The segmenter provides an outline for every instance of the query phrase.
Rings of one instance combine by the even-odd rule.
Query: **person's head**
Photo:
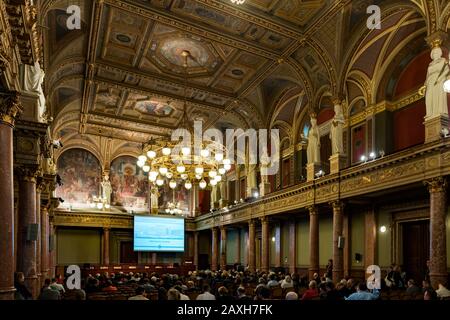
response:
[[[52,281],[48,278],[46,278],[44,282],[44,286],[46,287],[50,286],[51,282]]]
[[[409,279],[407,283],[407,286],[410,287],[415,286],[415,281],[413,279]]]
[[[424,300],[433,300],[435,297],[433,290],[430,288],[426,288],[424,292]]]
[[[317,282],[313,280],[309,282],[309,288],[312,289],[316,289],[317,287]]]
[[[294,292],[288,292],[286,295],[286,300],[298,300],[298,294]]]
[[[112,281],[111,280],[107,280],[106,283],[106,284],[108,287],[113,285]]]
[[[422,287],[425,288],[429,288],[430,286],[430,282],[427,280],[423,280],[422,283]]]
[[[348,279],[347,282],[347,288],[352,289],[354,286],[354,280],[352,279]]]
[[[264,286],[260,288],[258,292],[258,297],[263,300],[267,300],[270,299],[271,293],[270,289]]]
[[[368,291],[367,290],[367,286],[365,282],[363,281],[361,282],[359,282],[357,287],[357,291],[360,292]]]
[[[285,277],[285,281],[289,283],[293,280],[292,279],[290,275],[286,275]]]
[[[168,290],[167,295],[167,299],[170,300],[180,300],[180,292],[177,290],[173,288],[172,288]]]
[[[204,284],[202,289],[204,293],[209,292],[210,292],[210,286],[208,284]]]
[[[228,290],[225,286],[221,286],[220,288],[219,286],[218,292],[219,296],[228,296]]]
[[[23,283],[25,281],[25,277],[23,272],[18,272],[15,274],[16,282]]]
[[[141,295],[145,296],[146,295],[144,287],[140,286],[138,286],[135,291],[136,296],[137,295]]]
[[[238,286],[237,292],[238,296],[244,296],[245,294],[245,288],[241,286],[239,288]]]
[[[319,277],[318,273],[314,273],[313,275],[313,279],[315,279],[319,278]]]
[[[331,266],[333,264],[333,260],[331,259],[329,259],[328,262]]]
[[[57,281],[56,278],[52,278],[51,282],[54,283],[58,282]]]

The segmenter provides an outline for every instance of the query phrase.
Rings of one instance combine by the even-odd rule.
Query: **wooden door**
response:
[[[407,280],[409,279],[413,279],[420,284],[425,274],[426,262],[429,258],[430,236],[430,227],[429,220],[423,220],[419,221],[402,223],[403,238],[402,236],[403,252],[403,271],[405,271]]]
[[[121,241],[120,244],[120,263],[130,264],[137,263],[138,263],[138,253],[134,251],[133,245],[133,241]]]

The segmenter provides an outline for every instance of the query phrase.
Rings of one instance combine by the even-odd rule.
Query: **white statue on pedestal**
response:
[[[344,154],[343,139],[343,127],[345,120],[342,112],[342,108],[340,104],[336,104],[334,108],[335,110],[335,115],[333,120],[331,124],[330,132],[330,136],[332,149],[332,155],[339,154]]]
[[[160,194],[157,187],[152,187],[151,190],[151,200],[150,198],[151,212],[153,213],[157,213],[159,208],[159,198]]]
[[[109,180],[109,176],[105,174],[104,179],[101,183],[102,189],[102,196],[105,200],[106,198],[106,204],[110,204],[111,203],[111,199],[112,189],[111,183]]]
[[[450,71],[449,65],[445,58],[442,57],[442,49],[439,47],[434,47],[431,52],[431,57],[433,61],[429,64],[425,86],[426,86],[426,92],[425,96],[426,104],[426,118],[429,118],[441,115],[448,115],[447,100],[447,95],[443,88],[443,85]]]
[[[314,163],[320,163],[320,135],[319,128],[317,124],[317,120],[313,114],[311,117],[310,123],[311,121],[311,127],[308,134],[307,160],[309,164]]]
[[[42,86],[45,76],[45,72],[41,68],[39,62],[35,62],[33,66],[29,65],[25,65],[24,74],[24,90],[27,91],[37,93],[39,96],[38,110],[39,116],[39,120],[41,120],[46,110],[46,101]]]

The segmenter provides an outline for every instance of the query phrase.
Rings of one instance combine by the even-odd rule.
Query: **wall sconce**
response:
[[[381,233],[386,233],[387,229],[387,227],[383,225],[382,225],[379,230],[380,230]]]

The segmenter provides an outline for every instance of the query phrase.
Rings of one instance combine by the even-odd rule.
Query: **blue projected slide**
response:
[[[134,216],[134,251],[168,252],[184,252],[184,219],[176,218],[170,218],[147,216]]]

